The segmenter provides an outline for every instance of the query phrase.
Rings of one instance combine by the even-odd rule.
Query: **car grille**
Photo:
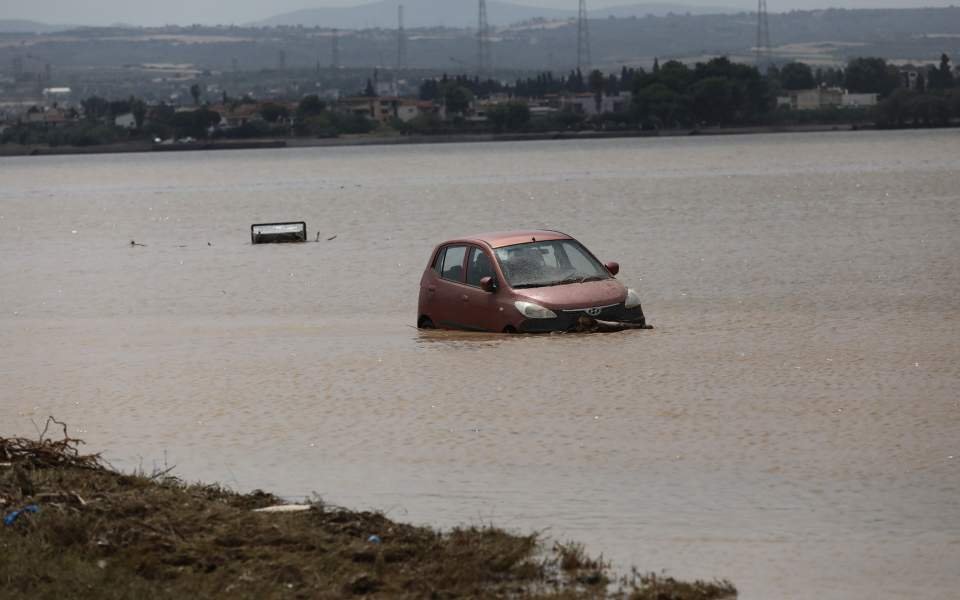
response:
[[[619,307],[623,305],[617,304],[613,304],[599,307],[591,307],[580,309],[563,310],[562,312],[568,314],[578,316],[589,316],[593,318],[599,318],[608,317],[620,313]],[[587,311],[595,311],[600,310],[595,315]]]

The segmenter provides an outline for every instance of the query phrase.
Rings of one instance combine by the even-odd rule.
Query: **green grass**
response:
[[[361,596],[387,598],[633,598],[639,600],[708,600],[737,596],[731,584],[686,583],[635,574],[612,586],[608,564],[588,556],[576,542],[545,547],[536,535],[519,535],[491,527],[467,527],[444,532],[394,522],[377,512],[356,512],[315,502],[307,511],[292,513],[259,513],[252,510],[282,503],[278,498],[263,492],[240,494],[211,485],[189,485],[167,475],[122,474],[103,467],[95,457],[79,455],[73,440],[33,442],[0,438],[0,513],[36,502],[41,512],[21,517],[13,526],[0,526],[0,598],[259,598],[340,598]],[[381,543],[368,543],[370,535],[380,536]]]

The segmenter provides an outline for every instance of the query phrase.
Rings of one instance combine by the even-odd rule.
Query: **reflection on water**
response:
[[[0,433],[31,433],[33,421],[54,413],[120,467],[167,460],[187,479],[217,480],[242,489],[267,488],[293,498],[317,492],[330,502],[383,509],[396,518],[445,526],[482,521],[579,540],[616,561],[687,577],[730,577],[749,598],[948,598],[960,581],[959,386],[960,207],[957,135],[949,131],[478,145],[13,159],[0,159],[0,399]],[[622,281],[641,290],[646,314],[657,329],[606,334],[515,336],[417,330],[414,326],[418,281],[434,243],[451,236],[519,226],[558,228],[574,235],[602,259],[619,261]],[[250,246],[249,224],[303,219],[321,241],[295,246]]]

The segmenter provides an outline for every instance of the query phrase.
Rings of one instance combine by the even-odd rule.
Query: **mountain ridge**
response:
[[[478,20],[476,0],[379,0],[352,7],[329,7],[305,9],[284,13],[250,23],[255,26],[315,26],[348,29],[397,28],[397,7],[403,4],[405,12],[405,26],[409,28],[440,27],[463,28],[475,28]],[[589,10],[590,19],[600,19],[612,16],[617,18],[642,17],[648,14],[663,16],[670,12],[681,14],[723,14],[741,11],[734,8],[700,6],[665,2],[634,3]],[[498,0],[491,0],[488,4],[488,20],[491,26],[497,27],[540,18],[548,20],[564,20],[578,17],[578,10],[556,9],[531,6]]]

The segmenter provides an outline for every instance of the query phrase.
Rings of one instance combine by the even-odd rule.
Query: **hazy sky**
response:
[[[238,24],[304,8],[365,4],[371,0],[226,0],[101,0],[0,0],[0,19],[27,19],[56,24],[107,24],[120,22],[147,25],[170,23]],[[841,7],[845,8],[947,6],[960,4],[960,0],[767,0],[771,12],[807,8]],[[756,0],[674,0],[680,4],[711,6],[756,7]],[[521,4],[576,9],[576,0],[507,0]],[[650,2],[668,2],[672,0],[588,0],[589,8]]]

